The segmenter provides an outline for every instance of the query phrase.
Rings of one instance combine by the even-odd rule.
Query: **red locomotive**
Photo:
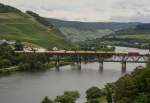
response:
[[[137,52],[128,52],[129,55],[139,55],[141,53]]]

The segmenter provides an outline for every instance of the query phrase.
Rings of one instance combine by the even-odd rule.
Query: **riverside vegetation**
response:
[[[138,69],[138,68],[134,70],[131,74],[127,74],[122,77],[116,81],[116,82],[105,85],[106,86],[102,89],[97,88],[99,87],[92,87],[87,90],[86,93],[87,102],[85,103],[150,103],[150,63],[148,63],[146,67],[142,69]],[[65,93],[62,95],[57,97],[56,98],[55,100],[51,100],[46,97],[43,99],[41,103],[75,103],[77,99],[77,97],[80,98],[78,97],[80,96],[76,96],[75,100],[73,94],[75,92],[73,92],[69,93]],[[59,97],[59,101],[58,102],[58,97]],[[78,94],[76,90],[76,94]]]
[[[48,64],[49,58],[45,56],[47,55],[35,55],[35,54],[28,56],[24,54],[20,55],[15,54],[14,52],[14,48],[18,50],[22,50],[24,48],[19,44],[23,43],[26,45],[28,44],[35,45],[40,48],[44,48],[51,49],[54,47],[61,48],[71,48],[75,46],[70,42],[66,41],[66,40],[63,34],[56,28],[51,24],[47,24],[45,19],[44,19],[37,14],[34,13],[30,11],[28,11],[25,13],[16,8],[6,5],[0,3],[0,51],[0,74],[7,73],[5,74],[15,71],[37,71],[49,68],[53,66],[53,64]],[[2,39],[3,40],[10,41],[20,41],[20,43],[16,42],[15,47],[11,45],[6,44],[1,44]]]
[[[48,60],[49,62],[49,58],[46,55],[42,54],[41,55],[33,54],[29,55],[23,54],[15,54],[14,51],[13,47],[10,45],[4,43],[0,45],[0,74],[5,73],[9,73],[15,71],[38,71],[45,70],[51,67],[53,65],[49,65]],[[16,50],[20,50],[22,48],[22,44],[16,43],[15,48]]]
[[[0,44],[0,74],[10,73],[14,71],[41,71],[46,70],[55,66],[55,62],[52,62],[51,59],[55,59],[55,57],[50,57],[43,53],[44,54],[38,54],[34,53],[29,55],[25,54],[18,54],[14,52],[17,51],[22,51],[24,48],[24,46],[22,42],[18,41],[15,41],[17,42],[13,45],[8,44],[6,43]],[[71,60],[72,62],[72,59],[76,59],[77,58],[68,57],[64,57],[62,62],[60,62],[60,66],[63,65],[67,65],[69,62],[69,65]],[[100,50],[106,51],[111,50],[109,49],[107,50],[105,47],[105,50],[103,49]],[[75,50],[82,50],[78,48],[78,49]],[[87,47],[86,50],[88,49]]]

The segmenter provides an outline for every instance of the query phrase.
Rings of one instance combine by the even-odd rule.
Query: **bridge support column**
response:
[[[122,72],[125,73],[126,71],[126,62],[122,62]]]
[[[103,63],[104,65],[103,57],[102,59],[99,55],[98,57],[99,67],[100,72],[103,72]]]
[[[78,63],[77,66],[78,69],[81,70],[81,63]]]
[[[56,59],[56,61],[55,65],[57,70],[59,70],[60,64],[60,58],[57,54]]]
[[[77,67],[80,71],[81,69],[81,58],[78,54],[77,56]]]
[[[84,56],[84,63],[87,64],[88,62],[88,57]]]
[[[102,73],[103,71],[103,66],[104,62],[102,61],[100,61],[99,64],[99,69]]]

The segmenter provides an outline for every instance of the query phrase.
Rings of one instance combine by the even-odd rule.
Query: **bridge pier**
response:
[[[102,61],[100,62],[99,63],[99,68],[100,72],[103,72],[103,66],[104,62]]]
[[[81,63],[78,63],[77,65],[77,69],[80,70],[81,70]]]
[[[122,72],[125,73],[126,71],[126,62],[122,62]]]
[[[77,56],[77,67],[80,71],[81,69],[81,58],[78,54]]]
[[[103,57],[102,59],[99,55],[98,57],[99,67],[100,72],[103,72],[103,66],[104,62]]]
[[[88,57],[84,56],[84,63],[87,64],[88,62]]]
[[[57,54],[55,64],[57,70],[59,70],[60,64],[60,58]]]

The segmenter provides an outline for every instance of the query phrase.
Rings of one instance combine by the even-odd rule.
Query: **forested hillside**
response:
[[[121,38],[119,39],[123,38],[122,39],[128,38],[126,39],[130,38],[129,39],[144,40],[150,40],[150,24],[146,23],[148,24],[140,24],[135,27],[137,28],[132,29],[134,28],[125,29],[115,32],[114,35],[116,38]]]
[[[106,36],[105,36],[100,40],[98,41],[104,40],[102,41],[109,42],[107,41],[112,41],[112,44],[117,45],[125,46],[136,47],[145,48],[149,48],[150,42],[149,44],[150,38],[150,24],[148,23],[141,23],[139,24],[134,28],[123,29],[115,32]]]
[[[93,39],[100,38],[106,35],[108,35],[120,30],[130,28],[135,28],[138,23],[117,23],[113,22],[108,23],[102,22],[84,22],[70,21],[66,21],[54,19],[47,18],[48,21],[60,29],[67,38],[70,39],[75,42],[79,42],[84,41],[89,39]]]

